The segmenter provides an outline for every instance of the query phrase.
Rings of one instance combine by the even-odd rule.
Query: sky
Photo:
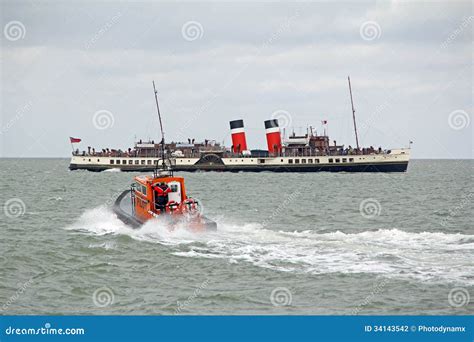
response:
[[[311,125],[319,135],[323,132],[322,120],[327,120],[327,134],[339,144],[355,146],[351,107],[347,78],[350,74],[361,145],[388,148],[407,147],[412,140],[412,158],[473,158],[473,12],[471,1],[418,2],[414,1],[293,2],[225,2],[37,1],[1,0],[1,40],[0,157],[68,157],[71,153],[70,136],[83,139],[77,149],[128,148],[138,139],[160,139],[152,82],[156,83],[167,142],[208,139],[231,146],[229,120],[244,119],[249,149],[266,148],[264,120],[277,118],[286,133],[303,134]]]

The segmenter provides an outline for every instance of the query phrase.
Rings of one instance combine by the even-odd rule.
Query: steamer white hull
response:
[[[394,172],[406,172],[410,157],[410,149],[396,149],[386,153],[379,154],[357,155],[317,156],[277,157],[230,157],[222,158],[216,154],[205,154],[198,158],[172,158],[171,163],[175,171],[218,171],[239,172],[243,171],[254,172],[270,171],[275,172]],[[102,171],[112,169],[119,169],[123,171],[153,171],[157,162],[158,158],[134,157],[107,157],[85,156],[73,156],[69,168],[75,170]]]

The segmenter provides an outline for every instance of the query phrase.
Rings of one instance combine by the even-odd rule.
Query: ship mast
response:
[[[355,112],[353,101],[352,91],[351,86],[350,78],[348,75],[348,80],[350,95],[352,110],[353,118],[353,122],[355,134],[357,148],[359,151],[359,143],[357,129],[356,123]]]
[[[163,169],[166,169],[165,158],[165,141],[163,128],[161,115],[160,113],[158,101],[157,92],[155,85],[155,82],[153,81],[154,94],[155,98],[160,127],[161,133],[161,145],[162,159],[162,163]],[[158,167],[158,162],[156,166]]]

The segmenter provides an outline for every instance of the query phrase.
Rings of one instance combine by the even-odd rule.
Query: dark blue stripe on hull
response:
[[[175,171],[211,171],[234,172],[314,172],[406,172],[408,163],[396,163],[391,164],[381,164],[373,165],[375,164],[353,165],[317,165],[305,166],[301,165],[295,166],[279,166],[271,167],[267,165],[263,167],[255,166],[249,166],[243,167],[239,166],[227,167],[210,167],[206,166],[192,167],[176,167]]]
[[[266,165],[264,166],[231,166],[217,165],[213,166],[203,165],[181,166],[175,166],[174,171],[185,171],[189,172],[202,171],[235,172],[407,172],[408,161],[404,163],[352,164],[318,165],[301,165],[273,166]],[[72,170],[77,170],[102,171],[113,168],[99,165],[87,165],[71,164],[69,168]],[[146,167],[138,167],[125,165],[122,167],[114,167],[119,168],[123,171],[140,172],[154,171],[154,166]]]

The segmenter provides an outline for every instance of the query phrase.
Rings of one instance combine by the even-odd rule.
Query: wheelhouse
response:
[[[187,198],[187,196],[183,177],[167,176],[162,177],[138,176],[133,180],[135,181],[132,185],[132,205],[134,209],[135,215],[141,219],[149,219],[164,212],[165,210],[172,211],[176,207],[180,206]],[[159,205],[159,199],[155,190],[157,186],[162,186],[167,188],[166,203]]]

